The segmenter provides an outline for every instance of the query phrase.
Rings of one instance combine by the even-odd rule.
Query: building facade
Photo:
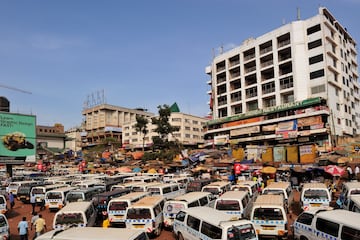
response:
[[[335,146],[345,139],[354,137],[359,134],[360,116],[358,70],[356,42],[347,31],[326,8],[319,8],[318,14],[312,18],[294,21],[257,38],[244,41],[242,45],[216,56],[210,65],[205,70],[210,78],[208,82],[212,89],[207,92],[210,96],[210,107],[213,119],[206,124],[205,142],[265,145],[289,144],[300,144],[306,142],[313,142],[320,146]]]
[[[168,136],[168,141],[177,141],[186,146],[197,146],[204,143],[204,131],[203,131],[205,124],[208,120],[208,119],[200,117],[179,112],[172,112],[169,119],[170,124],[175,127],[179,127],[179,131],[172,134]],[[123,126],[123,146],[127,148],[142,148],[143,144],[143,135],[135,131],[134,125],[136,124],[136,120]],[[149,117],[149,122],[147,128],[150,132],[145,136],[144,143],[144,147],[150,147],[153,143],[151,138],[158,135],[154,130],[157,126],[152,124]]]
[[[132,122],[136,121],[136,116],[152,117],[154,114],[146,111],[143,109],[132,109],[106,104],[101,104],[96,106],[87,108],[82,111],[82,113],[84,120],[84,130],[81,134],[82,141],[83,143],[83,147],[99,144],[106,138],[114,138],[117,142],[122,143],[122,137],[123,125]]]

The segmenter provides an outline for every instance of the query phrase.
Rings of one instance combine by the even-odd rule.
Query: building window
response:
[[[339,118],[337,118],[337,121],[338,125],[341,125],[341,119]]]
[[[181,118],[172,118],[172,122],[181,122]]]
[[[318,24],[314,26],[307,29],[307,35],[310,35],[321,30],[321,28],[320,24]]]
[[[320,62],[324,61],[323,60],[323,54],[322,54],[309,58],[309,65],[314,64]]]
[[[324,69],[320,69],[322,70],[318,70],[310,73],[310,78],[311,80],[317,78],[324,76]]]
[[[311,89],[311,93],[314,94],[325,92],[325,85],[320,85],[318,86],[312,87]]]
[[[193,124],[196,125],[198,124],[198,121],[194,120],[193,119]]]
[[[310,42],[308,44],[308,48],[309,50],[320,46],[322,45],[322,40],[320,39],[318,40],[314,40],[316,41]]]
[[[339,93],[338,89],[335,89],[335,95],[338,96],[339,96]]]
[[[339,112],[340,110],[340,104],[338,103],[336,103],[336,108]]]

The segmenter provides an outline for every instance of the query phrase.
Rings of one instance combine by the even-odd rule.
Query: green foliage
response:
[[[149,132],[147,128],[147,124],[149,123],[148,119],[143,116],[137,115],[136,118],[136,124],[134,125],[136,132],[141,133],[142,133],[143,137],[142,138],[143,141],[142,146],[143,149],[142,149],[144,152],[144,145],[146,136],[148,133]]]

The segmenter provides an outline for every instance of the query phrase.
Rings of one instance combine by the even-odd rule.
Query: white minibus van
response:
[[[356,181],[353,181],[349,182],[343,182],[342,185],[342,192],[341,190],[343,197],[344,195],[344,200],[343,204],[346,204],[347,200],[350,196],[356,195],[360,195],[360,182]]]
[[[69,203],[63,208],[56,213],[53,220],[53,229],[59,230],[62,229],[66,229],[70,227],[90,227],[95,225],[96,217],[96,212],[92,203],[92,202],[87,201],[85,202],[73,202]]]
[[[167,183],[165,184],[160,184],[149,187],[147,190],[150,194],[151,195],[155,196],[159,195],[162,196],[167,199],[174,198],[176,197],[184,194],[186,190],[180,188],[179,184],[175,183]]]
[[[125,227],[125,219],[126,209],[133,204],[143,198],[149,195],[149,193],[147,192],[134,192],[115,198],[111,199],[108,204],[107,209],[108,216],[110,223],[111,226],[114,226]]]
[[[148,196],[143,198],[126,209],[126,228],[133,229],[141,229],[145,230],[149,234],[151,234],[156,236],[160,236],[163,220],[163,210],[165,199],[161,196]]]
[[[360,240],[360,213],[352,212],[340,209],[330,210],[310,209],[309,211],[305,211],[300,214],[296,220],[293,225],[294,239],[299,240],[305,239],[310,240],[326,240],[331,239],[335,240],[339,239],[346,240]]]
[[[138,186],[144,185],[144,183],[136,182],[130,182],[126,183],[118,184],[111,186],[110,191],[112,191],[116,189],[128,189],[132,191],[133,187]]]
[[[158,182],[158,178],[157,177],[149,176],[134,176],[132,177],[128,177],[123,180],[124,183],[135,182],[145,183],[154,182]]]
[[[44,201],[46,192],[51,191],[51,190],[63,187],[69,186],[70,185],[58,184],[53,184],[55,185],[51,185],[37,186],[33,187],[30,192],[30,196],[35,196],[36,202],[38,204]]]
[[[162,183],[158,182],[151,182],[149,183],[144,183],[133,185],[132,190],[134,192],[148,192],[148,188],[159,185],[160,184]]]
[[[290,182],[271,182],[262,190],[262,194],[281,194],[284,198],[285,202],[286,210],[287,211],[293,201],[293,196],[291,184]]]
[[[248,191],[249,193],[250,199],[251,197],[254,201],[255,200],[258,194],[258,183],[255,181],[238,181],[237,184],[231,186],[231,190],[234,191]]]
[[[228,191],[215,200],[214,208],[219,211],[222,211],[235,217],[242,218],[248,218],[250,214],[253,205],[253,201],[250,198],[247,191]]]
[[[331,199],[331,194],[329,190],[324,183],[304,183],[302,187],[301,193],[300,196],[300,203],[304,211],[306,211],[312,208],[327,207],[330,205]]]
[[[8,210],[6,197],[4,195],[0,195],[0,213],[5,214],[6,214]]]
[[[98,239],[105,240],[149,240],[147,234],[142,230],[125,229],[113,228],[109,228],[89,227],[84,228],[70,228],[63,231],[55,230],[50,231],[43,234],[36,238],[36,240],[100,240]]]
[[[284,200],[283,196],[279,195],[259,195],[254,203],[250,216],[250,219],[254,224],[259,237],[284,238],[286,238],[288,234],[288,224],[287,217]]]
[[[202,239],[211,240],[219,239],[223,240],[242,239],[253,240],[258,239],[254,225],[248,220],[239,220],[227,214],[208,207],[194,207],[181,210],[176,216],[173,226],[173,231],[177,239],[196,240]]]
[[[360,195],[350,195],[347,199],[344,205],[344,209],[350,211],[360,213]]]
[[[188,208],[202,206],[209,206],[212,201],[211,198],[211,193],[205,192],[190,192],[183,195],[177,197],[173,199],[167,200],[165,203],[163,211],[164,223],[164,227],[171,228],[173,224],[174,219],[177,213],[181,210]]]
[[[8,193],[12,192],[12,193],[15,197],[17,194],[18,188],[23,185],[32,186],[40,185],[40,182],[38,181],[18,181],[14,182],[10,182],[8,186],[6,188],[6,192]]]
[[[214,199],[219,197],[220,196],[225,192],[230,190],[231,186],[231,182],[225,181],[220,181],[216,182],[213,182],[203,187],[201,191],[204,192],[208,192],[212,193],[212,195]]]
[[[6,216],[4,214],[0,214],[0,239],[10,239],[10,226]]]
[[[48,191],[45,194],[45,207],[49,209],[50,211],[53,210],[57,210],[62,208],[65,204],[65,199],[67,194],[71,191],[76,189],[76,187],[61,187],[63,188],[59,188]]]

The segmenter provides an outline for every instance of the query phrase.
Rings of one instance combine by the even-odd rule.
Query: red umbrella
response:
[[[345,173],[345,169],[335,165],[329,165],[325,167],[325,172],[326,172],[332,175],[333,176],[340,176],[344,174]]]

